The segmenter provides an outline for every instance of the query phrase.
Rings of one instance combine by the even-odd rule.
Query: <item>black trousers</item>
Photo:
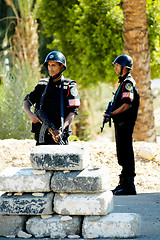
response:
[[[121,176],[126,177],[133,177],[136,175],[135,172],[135,165],[133,148],[132,141],[132,136],[135,123],[136,122],[124,122],[116,123],[115,121],[114,126],[115,126],[115,130],[116,148],[117,152],[118,164],[123,167],[122,168]]]

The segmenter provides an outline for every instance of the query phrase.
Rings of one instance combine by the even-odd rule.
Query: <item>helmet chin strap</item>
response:
[[[121,70],[120,75],[121,76],[123,72],[123,68],[125,67],[121,66]]]

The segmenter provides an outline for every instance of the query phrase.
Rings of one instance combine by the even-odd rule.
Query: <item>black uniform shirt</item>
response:
[[[120,89],[118,93],[113,111],[121,106],[125,103],[130,104],[131,106],[129,109],[121,113],[117,114],[113,116],[113,121],[116,122],[135,122],[137,118],[138,109],[139,105],[139,95],[136,86],[136,84],[130,73],[128,73],[122,77],[119,77]]]
[[[45,113],[50,121],[54,124],[57,129],[62,126],[61,125],[61,105],[60,101],[61,97],[61,79],[56,82],[53,82],[51,78],[50,79],[46,78],[47,79],[41,79],[33,91],[29,94],[28,93],[26,100],[27,98],[34,104],[36,104],[36,108],[38,108],[39,109],[42,96],[43,93],[47,84],[49,84],[48,85],[45,96],[44,95],[43,101],[42,108]],[[76,82],[72,80],[66,79],[62,76],[63,78],[63,95],[64,115],[64,119],[67,117],[70,112],[72,112],[76,114],[78,114],[78,108],[80,104],[78,89]],[[33,132],[35,132],[34,129],[34,125],[36,124],[33,124]]]

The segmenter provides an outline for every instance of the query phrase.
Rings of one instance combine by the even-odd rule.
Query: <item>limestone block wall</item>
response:
[[[90,164],[89,153],[88,149],[82,146],[45,145],[43,146],[37,146],[31,151],[30,160],[33,168],[12,168],[6,169],[0,173],[0,189],[1,193],[0,200],[0,236],[6,237],[41,238],[45,237],[56,238],[105,238],[110,237],[116,238],[137,237],[140,233],[140,216],[137,214],[128,214],[112,213],[114,207],[113,194],[109,191],[110,183],[108,171],[106,167],[98,169],[91,169]]]

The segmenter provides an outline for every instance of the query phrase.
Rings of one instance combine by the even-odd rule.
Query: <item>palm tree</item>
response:
[[[5,19],[8,19],[6,33],[3,42],[4,51],[1,51],[2,55],[2,61],[3,77],[1,82],[0,115],[1,125],[1,129],[0,133],[2,138],[22,138],[31,137],[30,132],[31,124],[24,111],[23,106],[23,101],[26,94],[31,91],[39,79],[40,75],[39,67],[38,46],[38,38],[37,29],[38,25],[33,16],[33,4],[34,0],[6,0],[6,2],[10,7],[12,11]],[[14,24],[14,28],[9,31],[11,24]],[[6,64],[6,60],[8,60],[7,63],[7,68],[5,68]],[[7,36],[11,35],[11,37]]]
[[[6,0],[6,2],[12,9],[15,15],[16,20],[14,22],[15,26],[15,30],[13,36],[9,39],[10,45],[10,52],[12,53],[13,61],[18,60],[18,62],[22,65],[26,62],[30,63],[32,69],[36,69],[39,65],[38,48],[39,44],[38,43],[38,36],[37,31],[38,25],[36,21],[33,17],[33,0],[18,0],[18,11],[16,8],[13,2],[13,0]],[[7,34],[4,40],[8,42],[7,39]]]
[[[134,65],[132,74],[137,84],[138,90],[141,98],[139,112],[137,122],[135,128],[134,135],[134,140],[139,141],[156,142],[156,135],[154,123],[153,106],[153,97],[151,89],[150,74],[150,49],[148,43],[148,30],[147,25],[146,4],[146,0],[123,0],[122,8],[124,15],[123,35],[124,45],[124,53],[130,55],[133,59]]]

